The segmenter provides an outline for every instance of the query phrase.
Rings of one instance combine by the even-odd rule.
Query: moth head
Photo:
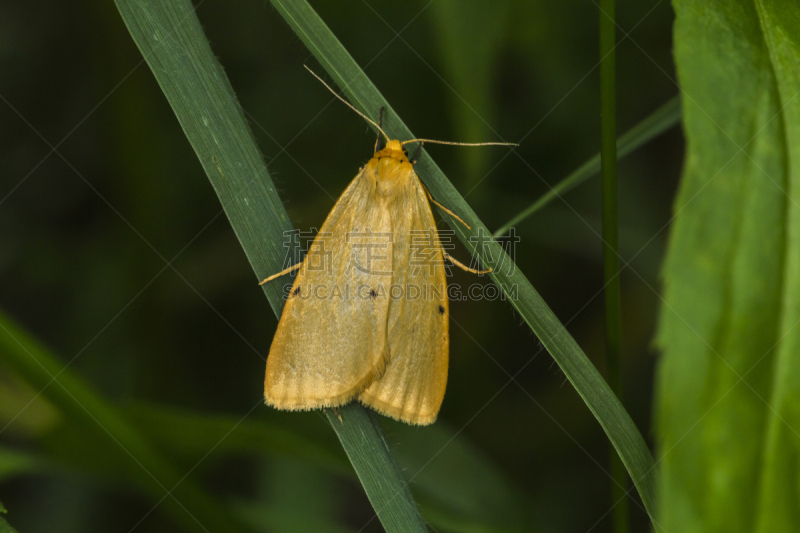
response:
[[[402,163],[409,163],[407,152],[398,140],[390,140],[386,142],[385,147],[375,153],[374,157],[380,159],[386,157],[394,159]]]

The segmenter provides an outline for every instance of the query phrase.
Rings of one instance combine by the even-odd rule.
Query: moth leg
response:
[[[279,277],[292,272],[297,269],[301,267],[303,263],[301,262],[280,272],[270,276],[264,280],[259,283],[260,286]]]
[[[463,264],[457,260],[447,253],[443,252],[445,258],[460,268],[468,272],[476,274],[484,274],[492,272],[492,268],[485,270],[479,270],[473,269]]]
[[[343,422],[343,418],[342,418],[340,409],[338,407],[334,407],[330,409],[342,424]]]
[[[429,200],[440,208],[447,213],[463,224],[468,230],[472,228],[457,215],[435,200],[430,193],[427,188],[424,188]]]

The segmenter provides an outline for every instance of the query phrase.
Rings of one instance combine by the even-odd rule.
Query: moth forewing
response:
[[[384,237],[391,232],[391,219],[387,206],[378,196],[374,169],[367,166],[357,176],[337,201],[320,230],[306,256],[290,291],[268,356],[265,379],[265,401],[278,409],[301,410],[340,405],[348,402],[357,396],[385,369],[388,352],[386,337],[386,319],[388,312],[388,301],[370,297],[371,293],[386,292],[390,282],[392,242]],[[364,267],[363,255],[380,247],[381,253],[371,255],[369,268]]]
[[[413,169],[407,168],[407,174],[398,176],[399,182],[407,184],[398,194],[390,208],[394,237],[392,286],[401,297],[390,299],[387,330],[389,352],[389,363],[384,375],[369,386],[358,398],[363,404],[385,415],[411,424],[426,425],[435,421],[444,396],[447,379],[449,343],[449,310],[442,247],[426,194]]]

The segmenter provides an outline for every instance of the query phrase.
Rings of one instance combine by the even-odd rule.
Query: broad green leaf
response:
[[[774,386],[771,396],[765,398],[770,404],[764,464],[764,471],[759,500],[757,528],[760,532],[800,530],[800,394],[800,331],[797,326],[800,322],[800,101],[797,97],[800,93],[800,14],[796,2],[759,0],[756,4],[769,51],[772,68],[776,76],[784,138],[786,149],[784,162],[787,170],[784,202],[787,212],[783,221],[785,238],[779,347],[774,367]]]
[[[736,0],[675,0],[675,55],[683,97],[687,155],[664,272],[665,296],[658,338],[663,354],[659,367],[657,405],[660,466],[659,523],[666,531],[699,532],[799,531],[800,417],[800,328],[800,148],[799,52],[800,24],[795,3]]]
[[[282,269],[284,233],[292,228],[251,132],[224,71],[211,50],[189,0],[168,1],[164,0],[117,0],[117,6],[128,29],[164,93],[215,190],[226,214],[259,280]],[[388,531],[427,531],[382,435],[380,428],[360,404],[352,404],[341,410],[343,422],[329,412],[328,417],[353,465],[372,504]],[[280,315],[284,303],[280,284],[266,284],[263,289],[276,315]]]
[[[653,516],[655,505],[653,474],[653,460],[646,443],[621,404],[579,346],[525,277],[514,264],[498,243],[491,240],[490,233],[424,149],[416,167],[417,172],[434,197],[460,215],[471,226],[471,230],[445,216],[452,229],[466,247],[477,254],[484,264],[494,268],[491,278],[508,296],[509,300],[554,358],[603,428],[628,469],[649,514]],[[352,103],[368,116],[376,119],[381,105],[386,108],[384,128],[389,136],[398,139],[415,138],[384,98],[306,1],[298,0],[271,0],[275,7]]]

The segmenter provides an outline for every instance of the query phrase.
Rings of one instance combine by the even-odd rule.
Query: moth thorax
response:
[[[410,179],[413,175],[413,168],[409,162],[403,162],[391,157],[382,157],[372,160],[376,162],[375,174],[378,194],[389,197],[393,196],[408,185]]]

